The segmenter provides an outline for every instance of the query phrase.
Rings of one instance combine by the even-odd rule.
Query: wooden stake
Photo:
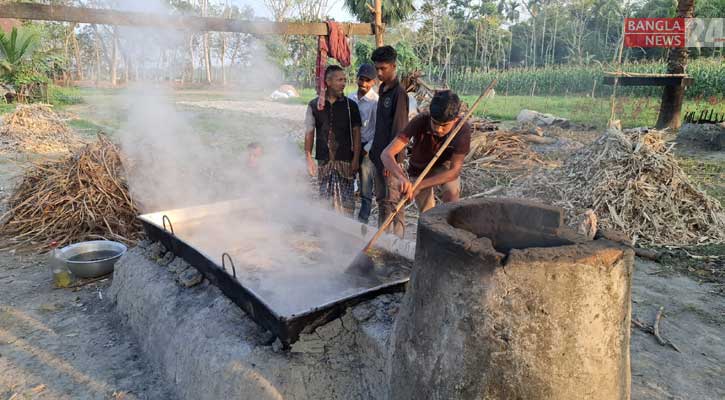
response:
[[[383,34],[383,30],[384,30],[382,22],[382,0],[375,0],[375,10],[374,14],[375,20],[375,29],[376,47],[381,47],[384,45]]]
[[[621,36],[620,41],[620,45],[618,51],[618,75],[614,79],[610,105],[610,116],[608,126],[610,127],[614,127],[618,124],[621,129],[621,125],[615,122],[615,110],[616,92],[619,81],[619,76],[622,72],[621,63],[622,65],[622,57],[624,45],[625,26],[623,23]]]

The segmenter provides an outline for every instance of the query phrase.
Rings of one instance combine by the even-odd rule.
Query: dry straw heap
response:
[[[498,131],[491,132],[477,130],[472,136],[470,151],[465,160],[465,164],[461,174],[462,192],[463,196],[473,196],[491,189],[492,185],[497,186],[507,186],[514,177],[527,173],[534,167],[542,165],[544,160],[532,149],[529,143],[525,138],[532,135],[520,134],[516,132]]]
[[[22,181],[8,200],[8,210],[0,219],[0,232],[12,247],[46,248],[50,242],[55,241],[62,245],[84,240],[103,239],[117,240],[129,243],[139,238],[141,231],[139,223],[136,219],[137,209],[129,194],[119,148],[103,135],[99,135],[98,141],[87,145],[62,160],[34,164],[26,171]]]
[[[542,164],[543,162],[537,153],[531,149],[530,145],[525,139],[513,132],[499,131],[501,132],[478,132],[472,136],[472,147],[465,161],[479,168],[491,168],[520,169]]]
[[[3,123],[0,127],[0,141],[6,149],[14,151],[21,151],[45,154],[49,153],[66,152],[78,146],[82,143],[62,117],[54,111],[51,105],[45,104],[19,104],[15,111],[3,117]]]
[[[542,199],[565,209],[570,220],[587,209],[593,210],[598,216],[600,227],[627,233],[636,241],[648,245],[690,245],[721,242],[725,241],[725,217],[718,202],[693,185],[672,154],[671,149],[657,132],[645,132],[625,133],[615,130],[609,130],[590,145],[574,153],[560,168],[529,176],[518,182],[517,195]]]

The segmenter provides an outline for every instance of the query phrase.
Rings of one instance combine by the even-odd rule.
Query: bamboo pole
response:
[[[177,16],[135,12],[127,12],[108,9],[73,7],[68,6],[27,3],[9,3],[0,5],[0,18],[11,18],[25,20],[38,20],[57,21],[120,26],[142,26],[184,30],[185,31],[209,31],[246,33],[257,35],[283,34],[288,35],[328,35],[327,25],[323,23],[296,23],[249,21],[212,17]],[[370,35],[374,34],[372,24],[354,23],[343,23],[343,28],[348,36],[357,35]],[[382,26],[380,32],[382,36]]]
[[[621,37],[621,41],[618,50],[618,66],[617,75],[614,76],[614,81],[612,90],[612,94],[610,100],[610,115],[608,123],[608,127],[613,128],[617,127],[621,129],[621,123],[618,123],[615,119],[615,114],[616,94],[617,88],[619,81],[619,77],[622,73],[622,58],[624,46],[624,42],[625,28],[624,23],[622,27]]]

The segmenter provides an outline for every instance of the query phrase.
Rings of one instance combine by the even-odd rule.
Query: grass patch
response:
[[[48,88],[49,93],[49,97],[51,104],[63,106],[64,105],[69,105],[80,104],[84,103],[83,95],[80,89],[73,87],[64,87],[50,84]]]
[[[687,174],[697,186],[704,190],[711,196],[717,199],[721,205],[725,205],[725,161],[707,160],[688,158],[681,158],[677,160],[680,166]]]
[[[75,130],[80,132],[84,134],[94,134],[99,131],[104,131],[108,129],[92,121],[84,119],[74,119],[69,122],[70,127]]]
[[[0,115],[3,114],[10,113],[14,111],[16,107],[16,104],[12,104],[0,103]]]
[[[606,128],[610,112],[610,100],[603,98],[551,96],[547,97],[532,96],[497,96],[492,99],[485,99],[475,114],[495,119],[508,120],[515,120],[521,109],[528,109],[550,114],[568,119],[575,123],[593,126],[598,129]],[[654,126],[659,112],[660,99],[651,97],[629,98],[618,98],[615,107],[616,118],[622,121],[623,127],[627,128],[643,126]],[[707,108],[715,108],[716,113],[725,112],[725,103],[721,102],[715,105],[693,100],[686,100],[682,112],[697,111]],[[477,96],[462,96],[463,100],[471,104]]]

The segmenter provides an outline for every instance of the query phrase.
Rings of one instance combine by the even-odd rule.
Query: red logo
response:
[[[686,27],[684,18],[625,18],[625,32],[624,43],[626,47],[642,47],[644,48],[653,47],[678,48],[685,47],[685,39]]]

